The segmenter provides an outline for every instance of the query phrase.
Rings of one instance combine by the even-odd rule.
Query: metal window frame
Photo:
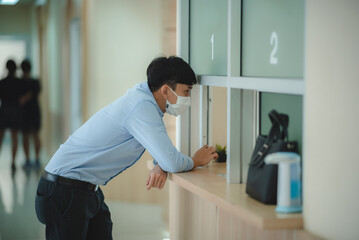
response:
[[[210,143],[211,129],[210,127],[212,123],[211,118],[209,96],[211,91],[208,87],[223,87],[227,88],[227,183],[242,183],[246,181],[249,159],[257,137],[259,132],[259,92],[265,92],[304,95],[305,91],[305,79],[283,78],[247,77],[241,76],[241,58],[238,58],[238,54],[241,55],[242,4],[242,0],[228,0],[227,64],[227,76],[207,76],[202,75],[198,76],[199,86],[192,94],[199,94],[198,98],[192,102],[191,111],[177,118],[177,148],[184,153],[189,154],[194,154],[196,147]],[[186,61],[190,63],[189,41],[190,35],[190,0],[177,0],[177,55],[181,57]],[[195,124],[199,129],[191,128],[191,121],[199,121]]]

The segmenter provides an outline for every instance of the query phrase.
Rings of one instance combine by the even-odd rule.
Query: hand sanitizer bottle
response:
[[[300,157],[297,153],[289,152],[278,152],[267,155],[264,160],[266,164],[279,164],[278,171],[277,199],[276,212],[285,213],[302,212],[301,199],[301,176]]]

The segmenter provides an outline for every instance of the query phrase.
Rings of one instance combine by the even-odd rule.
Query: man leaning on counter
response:
[[[197,83],[195,73],[185,61],[178,57],[160,57],[153,60],[147,68],[147,81],[136,85],[127,91],[125,95],[99,111],[94,115],[62,144],[46,166],[38,185],[35,205],[37,216],[40,222],[46,225],[46,239],[112,239],[112,223],[109,209],[104,201],[104,196],[98,185],[105,185],[113,178],[138,161],[146,149],[154,159],[155,166],[150,173],[146,183],[148,191],[153,187],[162,189],[167,178],[166,172],[179,172],[188,171],[196,167],[205,165],[218,156],[213,147],[205,145],[196,152],[193,157],[189,157],[177,150],[169,138],[162,118],[165,113],[178,116],[190,107],[190,93],[193,85]]]

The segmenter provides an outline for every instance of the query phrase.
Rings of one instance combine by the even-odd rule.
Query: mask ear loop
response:
[[[178,98],[178,96],[175,92],[171,87],[168,88],[171,90]]]
[[[164,92],[166,91],[164,90],[161,91],[164,98],[166,102],[166,109],[167,108],[169,104],[167,104],[167,102],[169,102],[168,98],[169,97],[165,96],[169,94]],[[168,88],[172,90],[171,87],[166,84],[161,87],[161,88],[165,87],[166,85],[167,87]],[[167,91],[168,93],[168,90]]]
[[[170,106],[172,103],[170,103],[169,99],[164,96],[164,97],[166,101],[166,104],[165,107],[167,113],[167,110]],[[174,92],[170,86],[166,84],[166,85],[163,86],[167,86],[168,89],[170,89],[170,91],[172,91],[177,97],[176,93],[174,93]],[[165,94],[165,95],[169,95],[167,94],[169,93]],[[166,91],[168,92],[168,90]]]
[[[173,93],[174,93],[177,98],[175,103],[174,103],[175,105],[178,101],[179,97],[171,87],[167,85],[168,87],[172,92]],[[168,99],[167,100],[169,103]]]

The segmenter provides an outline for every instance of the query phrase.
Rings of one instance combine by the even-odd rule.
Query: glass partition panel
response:
[[[290,141],[298,141],[299,145],[299,151],[301,154],[302,146],[302,127],[303,109],[302,96],[294,95],[281,94],[267,93],[260,93],[260,133],[267,136],[271,127],[271,122],[269,118],[268,113],[274,108],[277,112],[286,114],[289,116],[289,120],[288,133]]]
[[[251,77],[267,77],[290,78],[303,78],[304,30],[304,0],[242,0],[242,48],[241,75]]]
[[[201,75],[227,75],[227,11],[228,13],[227,1],[209,0],[190,0],[190,63],[196,74]]]

